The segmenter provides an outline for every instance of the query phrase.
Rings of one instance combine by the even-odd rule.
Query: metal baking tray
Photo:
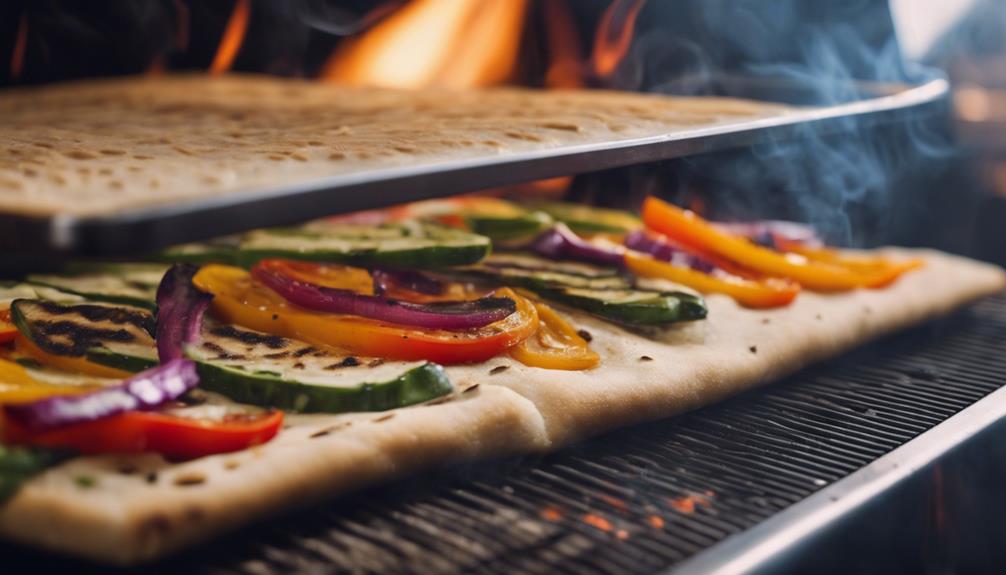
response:
[[[850,100],[836,105],[809,107],[784,117],[749,120],[649,137],[613,140],[596,144],[567,146],[525,153],[515,153],[344,174],[285,186],[254,190],[176,204],[131,210],[95,217],[58,216],[42,218],[0,214],[0,264],[19,266],[39,255],[71,257],[119,257],[151,251],[171,245],[263,227],[293,224],[318,217],[520,183],[657,161],[785,139],[800,138],[810,133],[839,133],[854,124],[892,122],[923,112],[946,97],[949,83],[938,77],[918,85],[855,83]],[[759,78],[724,77],[716,81],[716,91],[726,95],[804,105],[813,91],[794,81]]]

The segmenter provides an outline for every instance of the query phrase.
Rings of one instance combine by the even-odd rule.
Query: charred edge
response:
[[[308,346],[300,349],[292,353],[294,358],[300,358],[313,353],[318,349],[313,347]]]

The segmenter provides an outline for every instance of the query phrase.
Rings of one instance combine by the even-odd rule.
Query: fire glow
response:
[[[15,40],[10,66],[10,74],[11,78],[16,79],[20,78],[23,68],[26,49],[28,30],[28,25],[27,12],[23,12],[20,18]]]
[[[413,0],[359,37],[350,39],[338,47],[323,69],[322,77],[337,83],[412,89],[425,87],[460,88],[486,87],[510,80],[515,69],[528,5],[528,0]]]
[[[222,38],[210,67],[210,73],[214,75],[222,74],[230,70],[237,55],[244,41],[251,13],[250,0],[237,0],[223,34]]]

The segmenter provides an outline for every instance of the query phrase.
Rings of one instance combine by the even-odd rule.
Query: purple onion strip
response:
[[[627,248],[647,254],[658,260],[668,262],[679,266],[686,267],[709,274],[716,270],[717,266],[705,258],[695,255],[659,238],[652,236],[641,230],[637,230],[628,234],[625,238],[624,243]]]
[[[429,329],[457,330],[483,327],[504,319],[516,311],[516,303],[510,298],[486,297],[477,300],[436,302],[423,304],[401,301],[383,297],[358,294],[348,290],[335,289],[299,281],[257,267],[252,270],[254,277],[292,303],[315,311],[353,315],[403,325],[416,326]]]
[[[185,345],[199,338],[203,317],[212,299],[212,295],[199,291],[191,282],[199,267],[187,264],[176,264],[170,268],[162,279],[157,291],[156,300],[158,308],[157,315],[156,340],[159,359],[163,362],[183,358]]]
[[[28,403],[8,404],[3,406],[5,416],[36,432],[63,426],[95,420],[129,411],[148,411],[174,400],[196,386],[199,381],[194,362],[184,359],[176,359],[141,372],[116,385],[83,394],[51,397]]]
[[[623,252],[615,247],[607,247],[596,245],[582,239],[563,224],[557,224],[539,235],[529,246],[531,250],[540,255],[553,259],[568,259],[606,266],[620,267],[623,263]]]

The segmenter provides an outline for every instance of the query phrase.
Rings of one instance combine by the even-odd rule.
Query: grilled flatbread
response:
[[[0,508],[0,535],[28,544],[119,564],[134,564],[147,561],[276,512],[443,463],[464,459],[549,451],[618,426],[674,415],[778,378],[887,333],[942,315],[972,300],[1006,288],[1006,276],[1001,269],[936,252],[891,251],[893,257],[922,257],[928,264],[888,288],[831,295],[804,293],[790,306],[769,311],[745,310],[724,296],[708,296],[710,313],[707,321],[638,334],[571,310],[564,310],[577,327],[591,333],[593,348],[602,355],[601,367],[585,372],[558,372],[526,367],[501,356],[483,364],[447,368],[457,392],[451,398],[383,413],[288,416],[289,427],[272,442],[247,451],[170,465],[157,455],[89,457],[72,460],[31,479],[14,498]]]
[[[325,83],[246,76],[215,78],[196,75],[92,81],[4,91],[0,96],[0,212],[37,216],[58,214],[93,215],[237,193],[351,173],[552,149],[557,147],[667,134],[789,113],[784,106],[718,98],[686,98],[599,91],[542,91],[507,89],[484,91],[428,91],[412,92],[344,87]]]

